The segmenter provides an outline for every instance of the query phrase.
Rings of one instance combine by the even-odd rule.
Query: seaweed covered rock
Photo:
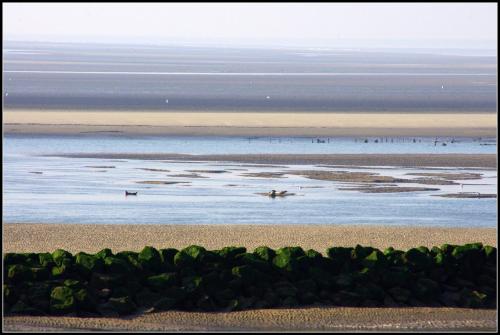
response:
[[[175,266],[179,267],[188,266],[193,266],[202,262],[207,252],[205,248],[196,245],[192,245],[179,251],[174,257],[174,262]]]
[[[116,257],[107,257],[105,258],[104,259],[104,266],[107,272],[112,273],[125,274],[131,271],[131,268],[128,262],[120,258]]]
[[[3,261],[5,267],[7,267],[11,265],[22,265],[26,263],[28,258],[25,254],[17,253],[5,253]]]
[[[105,308],[109,308],[109,309],[114,311],[120,315],[125,315],[130,314],[138,308],[130,297],[126,296],[127,297],[111,298],[110,298],[105,307]]]
[[[482,249],[483,247],[481,243],[475,243],[471,244],[466,244],[462,246],[458,246],[454,248],[451,255],[459,265],[460,272],[469,278],[473,278],[480,269],[486,260],[486,256]]]
[[[58,286],[53,289],[50,296],[50,310],[55,314],[66,314],[74,311],[76,306],[75,302],[75,298],[74,298],[72,289],[68,287],[64,286]]]
[[[440,292],[440,288],[438,283],[431,279],[425,278],[421,278],[416,281],[412,286],[413,292],[416,297],[421,300],[428,302],[433,300]]]
[[[496,263],[497,255],[497,250],[495,247],[489,246],[484,246],[483,249],[483,251],[485,255],[487,261],[491,263]]]
[[[95,254],[96,257],[104,260],[104,258],[113,256],[112,250],[108,248],[105,248]]]
[[[175,273],[164,273],[157,275],[148,277],[147,279],[147,283],[151,288],[161,290],[177,284],[178,280],[177,274]]]
[[[221,249],[216,251],[216,253],[225,259],[231,259],[235,257],[237,256],[235,255],[246,253],[247,251],[248,250],[244,247],[239,247],[231,246],[229,247],[225,247]]]
[[[102,271],[104,263],[103,258],[97,257],[96,255],[92,255],[82,252],[80,252],[75,255],[75,264],[76,268],[82,275],[86,276],[90,276],[93,272],[98,271]]]
[[[237,264],[246,265],[253,267],[262,271],[268,271],[270,268],[270,264],[257,256],[253,254],[248,253],[244,253],[242,254],[238,254],[234,259]]]
[[[33,274],[30,268],[26,266],[18,264],[15,264],[8,267],[8,271],[7,278],[8,278],[10,282],[15,283],[21,283],[20,282],[33,279]]]
[[[276,252],[272,249],[268,247],[264,246],[260,246],[262,247],[258,247],[254,250],[254,254],[262,260],[268,262],[272,261],[275,256],[276,256]]]
[[[366,267],[371,268],[381,269],[386,267],[388,262],[386,257],[383,253],[378,250],[374,250],[361,259],[361,264]]]
[[[374,248],[370,247],[365,247],[358,244],[354,248],[351,252],[351,259],[356,260],[361,260],[365,259],[368,255],[372,254],[375,250]]]
[[[73,264],[74,260],[72,254],[66,251],[61,249],[58,249],[52,253],[52,256],[53,260],[57,266],[65,266],[67,267]]]
[[[245,283],[249,284],[254,282],[258,280],[259,276],[259,272],[252,267],[247,265],[241,265],[243,266],[239,266],[232,268],[232,273],[236,278],[241,279],[242,282]]]
[[[173,248],[168,248],[164,249],[160,249],[160,254],[162,263],[168,268],[171,268],[174,264],[174,259],[175,255],[179,252],[177,249]]]
[[[403,256],[405,262],[412,270],[419,271],[428,269],[432,264],[432,259],[429,253],[425,253],[423,250],[416,248],[412,248],[407,251]]]
[[[284,270],[291,273],[295,273],[300,270],[298,258],[305,256],[305,253],[302,248],[298,247],[285,247],[277,250],[276,255],[273,260],[273,264],[280,269]]]
[[[341,271],[348,270],[353,267],[351,262],[351,258],[354,248],[340,247],[333,247],[327,249],[326,253],[331,261],[331,267],[333,271]]]
[[[156,272],[160,270],[162,266],[162,261],[161,256],[157,249],[154,248],[150,246],[147,246],[143,248],[143,250],[139,253],[138,257],[138,261],[144,269],[146,269],[152,272]]]
[[[39,263],[41,267],[48,268],[49,268],[55,265],[55,263],[51,253],[40,253],[38,256]]]
[[[114,255],[108,248],[94,255],[82,252],[73,255],[61,249],[51,253],[8,253],[4,255],[4,308],[7,314],[36,315],[99,315],[116,317],[147,309],[154,310],[220,311],[316,305],[365,306],[442,306],[476,308],[496,308],[496,248],[476,243],[427,248],[422,246],[404,251],[387,248],[382,252],[375,248],[358,245],[353,248],[335,247],[327,250],[327,257],[312,249],[305,251],[299,247],[286,247],[275,250],[262,246],[247,254],[245,247],[229,247],[213,251],[195,245],[179,250],[171,248],[157,250],[147,246],[140,252],[121,251]]]

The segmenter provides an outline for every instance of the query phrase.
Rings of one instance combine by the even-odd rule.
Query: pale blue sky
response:
[[[122,3],[88,4],[68,3],[64,4],[52,3],[10,3],[3,5],[4,40],[30,40],[120,42],[174,43],[179,42],[269,45],[346,46],[420,46],[479,47],[496,48],[497,32],[497,3],[390,4],[287,3],[264,4],[252,3],[188,3],[166,4]]]

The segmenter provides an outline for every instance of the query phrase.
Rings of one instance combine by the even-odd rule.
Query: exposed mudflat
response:
[[[339,187],[340,190],[359,191],[365,193],[392,193],[407,192],[430,191],[435,191],[440,190],[436,188],[414,187],[399,187],[395,186],[387,187],[379,187],[367,186],[365,187],[340,188]]]
[[[200,155],[157,153],[99,153],[76,153],[44,155],[50,156],[82,158],[123,159],[154,160],[165,160],[189,162],[200,161],[218,161],[248,163],[269,164],[274,165],[278,164],[297,165],[297,164],[334,165],[377,166],[424,167],[470,167],[495,168],[497,165],[496,158],[496,154],[241,154],[211,155]]]
[[[455,193],[453,194],[445,194],[435,195],[433,196],[437,196],[449,198],[497,198],[497,195],[495,194],[488,194],[468,193]]]
[[[136,183],[140,184],[144,184],[161,185],[165,185],[178,184],[182,184],[189,183],[191,182],[183,181],[160,181],[156,180],[154,181],[137,181]]]

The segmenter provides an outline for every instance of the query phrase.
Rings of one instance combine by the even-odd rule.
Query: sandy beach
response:
[[[103,133],[133,135],[206,135],[233,136],[484,136],[496,136],[496,114],[492,113],[378,113],[344,113],[340,112],[330,113],[314,113],[296,112],[292,113],[260,112],[157,112],[97,111],[87,112],[75,110],[42,111],[26,110],[8,110],[3,113],[4,121],[4,133],[59,134],[95,134]]]
[[[476,242],[496,246],[497,242],[496,228],[456,228],[381,226],[351,225],[347,226],[337,225],[209,225],[117,225],[59,224],[15,224],[3,223],[3,252],[47,252],[60,248],[73,252],[83,251],[94,253],[106,247],[116,252],[126,250],[139,251],[146,245],[162,248],[170,247],[181,248],[194,244],[203,246],[208,249],[215,249],[227,246],[245,246],[248,250],[264,245],[274,248],[299,245],[305,249],[311,248],[323,253],[330,246],[344,246],[367,245],[382,249],[390,246],[403,250],[417,246],[439,246],[444,243],[459,244]]]
[[[249,250],[264,244],[274,248],[286,245],[299,245],[306,249],[311,248],[324,252],[327,247],[336,246],[370,245],[379,248],[391,246],[401,249],[422,245],[429,247],[446,243],[463,243],[480,241],[485,244],[497,246],[496,228],[487,229],[363,226],[290,225],[282,226],[242,225],[73,225],[53,224],[3,224],[3,251],[32,252],[52,251],[59,247],[72,252],[81,251],[96,252],[107,246],[115,252],[123,250],[139,250],[146,245],[181,248],[193,244],[203,245],[210,250],[230,245],[246,246]],[[126,318],[27,317],[5,317],[4,324],[5,330],[95,330],[99,329],[112,330],[331,330],[417,330],[422,329],[445,330],[494,330],[496,326],[496,310],[476,310],[456,308],[426,308],[313,308],[256,310],[228,313],[198,313],[174,311],[140,315]]]
[[[264,309],[226,313],[205,313],[172,311],[149,314],[120,319],[112,318],[42,317],[4,317],[4,329],[11,331],[90,331],[95,330],[118,331],[243,331],[418,331],[422,330],[431,331],[495,331],[497,327],[497,310],[477,310],[461,308],[338,308],[331,308]]]

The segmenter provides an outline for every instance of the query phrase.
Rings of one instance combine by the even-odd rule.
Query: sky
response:
[[[30,40],[76,42],[120,42],[167,44],[178,43],[211,44],[305,46],[330,47],[340,46],[361,47],[424,47],[479,48],[497,49],[497,3],[405,3],[401,4],[383,3],[222,3],[132,3],[3,3],[3,40]]]

